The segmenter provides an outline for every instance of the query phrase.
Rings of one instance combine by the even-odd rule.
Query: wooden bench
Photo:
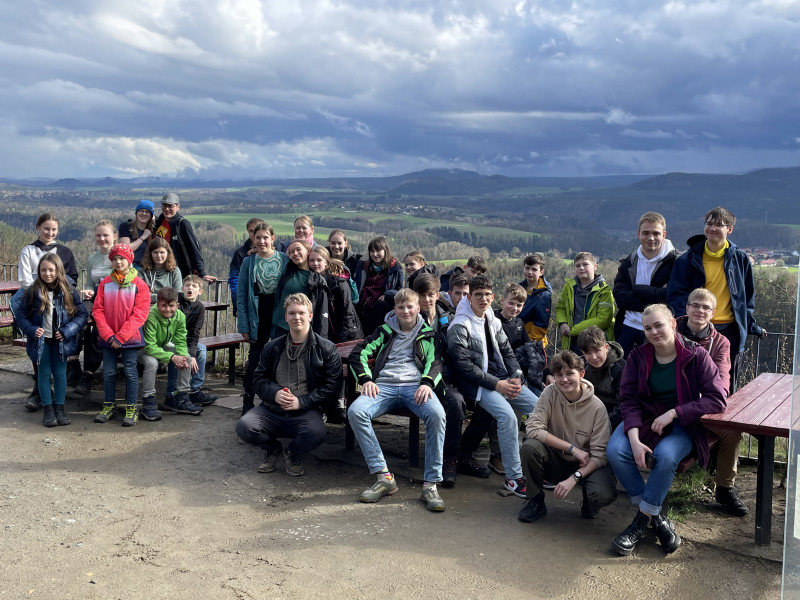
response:
[[[229,349],[228,366],[228,383],[235,384],[236,349],[246,341],[240,333],[229,333],[200,338],[199,343],[203,344],[210,351],[224,349]]]
[[[342,360],[345,404],[347,408],[358,396],[355,379],[349,369],[348,359],[353,348],[363,340],[354,340],[356,341],[344,342],[336,345],[337,349]],[[408,454],[409,465],[413,467],[419,467],[419,419],[414,413],[407,409],[399,409],[388,412],[393,416],[407,417],[409,421]],[[347,450],[353,450],[355,439],[353,431],[348,422],[345,431],[345,446]]]

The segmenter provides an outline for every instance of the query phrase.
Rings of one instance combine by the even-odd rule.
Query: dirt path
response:
[[[427,512],[419,501],[420,485],[404,481],[398,494],[375,505],[359,504],[356,496],[371,482],[359,453],[344,453],[342,427],[329,426],[328,443],[308,463],[306,476],[294,479],[281,471],[265,475],[256,472],[262,453],[237,441],[233,432],[238,412],[212,405],[202,417],[168,415],[161,421],[123,430],[119,420],[101,426],[91,422],[102,396],[96,391],[91,402],[68,399],[74,424],[49,430],[41,426],[41,413],[27,413],[22,406],[31,378],[0,370],[0,437],[4,448],[0,468],[0,511],[3,527],[0,542],[0,598],[185,598],[189,599],[316,598],[555,598],[559,599],[774,598],[779,595],[783,512],[777,515],[773,536],[778,542],[764,550],[752,546],[753,520],[722,517],[707,509],[678,527],[685,544],[674,554],[666,557],[652,539],[645,540],[633,556],[622,559],[609,552],[609,541],[626,526],[634,514],[624,494],[595,521],[579,519],[578,496],[562,504],[548,496],[549,515],[539,523],[524,525],[515,519],[522,500],[497,495],[502,479],[494,474],[489,480],[460,479],[455,489],[442,491],[448,509],[439,515]],[[399,450],[404,446],[404,434],[389,427],[380,436]],[[753,473],[743,475],[744,497],[752,504]],[[776,490],[776,504],[783,504],[783,490]]]

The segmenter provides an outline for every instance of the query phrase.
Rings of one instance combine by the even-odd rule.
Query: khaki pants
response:
[[[717,465],[715,480],[716,485],[722,487],[733,487],[738,467],[738,455],[740,442],[742,437],[742,433],[731,431],[722,431],[718,433],[720,439],[718,444]]]

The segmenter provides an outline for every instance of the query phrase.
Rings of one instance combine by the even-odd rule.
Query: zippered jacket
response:
[[[88,313],[80,299],[79,293],[71,287],[72,300],[76,310],[75,314],[70,317],[65,308],[63,295],[59,289],[54,290],[53,297],[53,305],[56,315],[52,325],[54,331],[59,331],[64,338],[59,342],[59,352],[61,359],[65,361],[70,356],[77,355],[79,351],[79,333],[86,326],[88,319]],[[30,293],[25,292],[21,295],[18,307],[14,312],[17,326],[26,337],[26,352],[31,360],[37,364],[40,362],[45,345],[44,335],[36,339],[34,331],[43,325],[44,313],[39,311],[43,301],[38,295],[32,298]]]
[[[173,318],[167,319],[162,316],[156,305],[151,308],[147,319],[143,327],[145,342],[144,352],[162,362],[168,362],[173,355],[184,356],[189,356],[186,340],[187,336],[186,323],[186,317],[181,310],[177,310]],[[175,348],[174,352],[163,349],[167,344],[172,344]]]
[[[150,308],[150,295],[149,288],[143,280],[136,275],[127,287],[122,287],[109,276],[101,281],[98,287],[93,306],[92,313],[98,331],[99,347],[110,347],[108,341],[112,336],[125,348],[140,348],[145,345],[142,328],[148,316]]]
[[[183,279],[191,274],[202,277],[206,275],[200,242],[197,238],[190,221],[185,218],[178,212],[168,221],[170,226],[170,244]],[[165,218],[163,214],[157,218],[155,225],[157,236],[164,237],[158,233]]]
[[[574,297],[575,289],[579,282],[574,278],[570,278],[565,281],[557,307],[557,323],[567,323],[570,328],[570,336],[562,336],[562,349],[569,349],[572,336],[576,337],[584,330],[593,324],[604,331],[609,342],[614,340],[614,299],[611,287],[603,280],[592,287],[585,304],[583,320],[574,325]]]
[[[658,303],[667,303],[667,285],[670,279],[678,254],[678,250],[671,250],[661,261],[653,272],[649,284],[636,284],[638,255],[637,251],[620,260],[620,265],[613,284],[613,297],[617,307],[614,330],[615,339],[619,337],[624,321],[626,311],[642,312],[647,305]]]
[[[545,287],[535,289],[529,294],[528,294],[522,309],[518,316],[526,325],[530,323],[535,327],[547,330],[549,326],[552,306],[552,288],[549,282],[542,276]],[[525,279],[518,284],[527,290],[527,281]]]

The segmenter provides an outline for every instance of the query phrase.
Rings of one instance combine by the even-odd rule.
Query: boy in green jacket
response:
[[[141,415],[147,421],[157,421],[162,419],[155,402],[155,378],[159,362],[172,363],[178,370],[177,389],[171,398],[167,398],[163,405],[163,410],[185,414],[200,415],[204,409],[191,403],[188,397],[190,388],[191,362],[187,346],[186,316],[179,309],[178,291],[172,288],[162,288],[158,292],[156,305],[151,308],[143,328],[145,343],[145,347],[139,352],[138,360],[144,367],[142,378],[143,395]]]
[[[568,349],[580,354],[577,344],[577,336],[588,327],[594,325],[605,331],[608,340],[613,342],[614,304],[612,289],[605,281],[602,275],[597,275],[597,260],[590,252],[580,252],[574,257],[575,278],[567,280],[561,294],[556,311],[558,331],[562,338],[562,349]]]

